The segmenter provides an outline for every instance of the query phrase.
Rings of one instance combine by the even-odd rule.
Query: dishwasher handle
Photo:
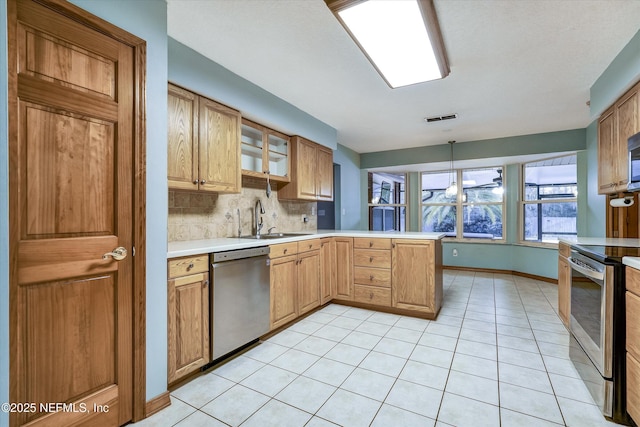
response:
[[[267,246],[261,246],[263,247],[258,247],[243,249],[220,252],[213,253],[211,256],[211,261],[215,263],[249,258],[262,256],[270,254],[270,248]]]

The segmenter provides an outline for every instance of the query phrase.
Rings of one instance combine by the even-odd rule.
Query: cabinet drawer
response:
[[[362,267],[354,267],[354,283],[358,284],[367,285],[390,287],[391,285],[391,273],[390,269],[385,269]]]
[[[354,301],[358,302],[390,307],[391,305],[391,288],[382,288],[373,286],[359,285],[354,285]]]
[[[271,259],[280,257],[284,256],[293,255],[297,254],[298,248],[298,242],[292,242],[290,243],[285,243],[273,245],[270,245],[270,252],[269,256]]]
[[[169,278],[173,278],[188,275],[199,273],[208,272],[209,268],[209,254],[203,254],[203,255],[172,259],[168,261],[168,274]]]
[[[628,291],[626,293],[626,349],[636,357],[640,361],[640,297]]]
[[[354,248],[371,249],[391,249],[391,239],[383,238],[354,238]]]
[[[626,275],[626,289],[634,293],[638,296],[640,296],[640,270],[627,266],[625,271]]]
[[[391,252],[387,250],[354,249],[354,265],[357,266],[367,267],[384,268],[391,268]]]
[[[306,240],[297,242],[297,248],[298,252],[303,252],[315,250],[319,250],[321,247],[321,239],[308,239],[310,240]]]
[[[558,247],[559,255],[564,257],[567,258],[571,256],[571,250],[569,245],[563,243],[559,243]]]
[[[627,365],[626,367],[627,373],[626,377],[627,381],[626,385],[627,397],[627,411],[636,423],[640,420],[640,362],[635,358],[631,354],[627,353],[626,358]]]

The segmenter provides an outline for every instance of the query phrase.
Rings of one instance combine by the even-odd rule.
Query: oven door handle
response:
[[[603,281],[605,276],[603,271],[601,272],[590,270],[578,264],[570,257],[568,259],[571,265],[571,268],[588,277],[596,280]]]

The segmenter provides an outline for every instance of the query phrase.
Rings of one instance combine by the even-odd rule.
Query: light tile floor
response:
[[[239,356],[171,393],[172,405],[135,426],[350,426],[471,426],[476,427],[571,426],[582,427],[616,425],[603,419],[568,357],[568,334],[557,315],[557,285],[516,276],[446,270],[444,274],[444,303],[437,320],[432,321],[330,304]]]

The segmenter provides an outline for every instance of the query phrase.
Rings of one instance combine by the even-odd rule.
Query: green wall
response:
[[[455,160],[466,160],[483,158],[504,157],[533,154],[540,154],[564,151],[577,151],[586,149],[585,138],[585,128],[564,131],[475,141],[455,143]],[[450,158],[450,148],[448,144],[368,153],[361,154],[361,167],[365,169],[390,166],[394,166],[440,162],[448,162]]]

